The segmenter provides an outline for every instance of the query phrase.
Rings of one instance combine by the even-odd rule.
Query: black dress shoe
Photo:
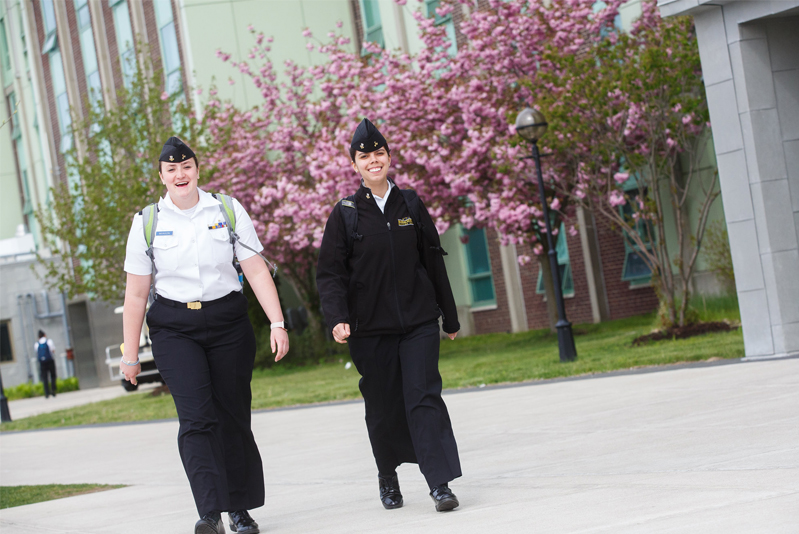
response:
[[[456,496],[451,491],[446,484],[432,487],[430,495],[434,501],[436,509],[439,512],[452,510],[460,505]]]
[[[402,507],[403,503],[403,498],[401,494],[397,474],[391,477],[384,477],[379,475],[380,499],[385,509],[392,509]]]
[[[240,510],[228,512],[229,520],[229,525],[232,532],[237,532],[240,534],[256,534],[260,533],[258,525],[250,515],[247,510]]]
[[[225,534],[225,529],[219,512],[209,512],[201,517],[195,525],[195,534]]]

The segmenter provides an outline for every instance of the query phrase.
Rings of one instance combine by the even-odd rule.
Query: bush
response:
[[[26,398],[30,398],[44,395],[43,383],[34,384],[31,382],[26,382],[10,388],[4,388],[5,396],[10,400],[14,400]],[[77,377],[72,377],[65,379],[57,379],[57,393],[79,390],[79,383]]]
[[[289,331],[289,352],[279,365],[290,367],[321,363],[338,359],[341,354],[348,354],[347,346],[338,344],[333,341],[321,340],[314,336],[311,329],[306,328],[301,335],[293,331]],[[268,325],[256,331],[256,352],[254,368],[267,368],[275,365],[274,357],[270,345],[270,328]]]

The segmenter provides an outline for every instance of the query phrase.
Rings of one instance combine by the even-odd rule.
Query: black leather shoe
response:
[[[378,476],[379,480],[380,498],[385,509],[395,509],[403,506],[403,498],[401,494],[397,475],[396,475],[389,477]]]
[[[456,496],[451,491],[446,484],[432,487],[430,495],[435,504],[436,510],[440,512],[452,510],[460,505]]]
[[[195,526],[195,534],[225,534],[225,529],[219,512],[211,512],[202,516],[200,520],[198,520]]]
[[[260,533],[258,525],[250,515],[247,510],[240,510],[228,512],[229,520],[229,525],[232,532],[236,532],[240,534],[256,534]]]

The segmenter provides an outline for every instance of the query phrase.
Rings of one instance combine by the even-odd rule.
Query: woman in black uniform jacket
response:
[[[391,160],[386,140],[368,119],[364,119],[355,131],[350,150],[353,168],[362,176],[362,185],[351,200],[346,199],[336,204],[327,222],[318,259],[317,283],[327,323],[337,343],[348,343],[352,359],[361,376],[360,386],[365,402],[367,427],[378,470],[380,497],[385,509],[398,508],[403,504],[395,468],[403,462],[417,463],[429,486],[437,511],[451,510],[460,504],[447,483],[461,475],[460,462],[448,412],[441,396],[442,383],[438,368],[440,335],[438,320],[443,314],[443,328],[454,341],[459,329],[456,307],[438,242],[429,244],[420,229],[426,225],[438,239],[432,221],[422,202],[418,201],[420,221],[414,220],[402,192],[387,177]],[[357,226],[350,240],[346,234],[343,210],[357,210]]]
[[[123,315],[125,348],[120,367],[126,378],[134,384],[141,369],[138,360],[139,339],[152,278],[156,295],[147,315],[155,362],[173,397],[180,422],[178,446],[200,517],[195,526],[195,534],[217,534],[225,532],[220,512],[228,512],[231,529],[240,534],[258,534],[259,528],[247,511],[264,505],[264,482],[261,458],[251,430],[251,380],[255,351],[255,337],[247,313],[247,300],[233,262],[234,252],[260,304],[272,322],[271,347],[278,361],[288,352],[288,339],[276,288],[265,262],[255,254],[262,249],[248,214],[236,200],[232,201],[238,240],[231,246],[229,230],[218,199],[198,188],[199,171],[195,154],[179,138],[168,139],[159,158],[159,175],[168,192],[158,203],[157,229],[152,245],[153,260],[148,256],[141,212],[135,215],[128,240],[125,269],[128,274]]]

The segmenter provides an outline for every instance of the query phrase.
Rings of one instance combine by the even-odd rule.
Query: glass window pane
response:
[[[66,91],[64,72],[60,50],[56,50],[50,54],[51,73],[53,84],[53,92],[57,95]]]
[[[178,93],[182,90],[182,84],[181,71],[177,70],[170,73],[167,77],[166,84],[167,94],[172,95]]]
[[[651,271],[639,254],[633,250],[629,250],[626,255],[623,277],[622,279],[626,281],[631,280],[650,277],[651,275]]]
[[[156,20],[159,27],[163,27],[167,23],[173,20],[173,14],[172,9],[171,0],[154,0],[153,4],[155,8],[156,16]]]
[[[367,30],[372,28],[372,27],[381,25],[381,20],[378,3],[378,0],[362,0],[362,5],[365,23]]]
[[[59,121],[62,133],[66,133],[68,130],[71,123],[71,119],[70,115],[68,97],[66,91],[56,96],[56,99]]]
[[[128,49],[133,47],[134,42],[129,12],[127,2],[124,0],[114,6],[113,11],[114,22],[118,48],[122,57]]]
[[[494,301],[494,291],[492,279],[490,276],[477,279],[471,281],[471,284],[474,302],[476,304],[489,301]]]
[[[42,0],[42,6],[44,22],[45,32],[48,34],[56,29],[56,24],[54,10],[53,0]]]
[[[88,76],[88,82],[91,100],[93,104],[98,103],[102,98],[102,86],[99,72],[100,71],[96,70]]]
[[[98,69],[98,64],[92,30],[90,26],[80,32],[81,50],[84,63],[84,68],[85,72],[90,73]]]
[[[3,77],[6,84],[9,84],[14,80],[10,75],[11,66],[10,51],[8,44],[5,25],[5,19],[0,20],[0,64],[2,65]]]
[[[0,323],[0,361],[6,362],[7,361],[13,361],[14,359],[12,351],[11,338],[9,326],[10,322],[6,321]]]
[[[469,267],[469,274],[472,275],[491,272],[488,248],[484,229],[479,229],[473,228],[464,232],[468,235],[467,252]]]
[[[384,43],[383,34],[382,28],[378,28],[371,31],[367,32],[365,39],[368,43],[369,42],[375,43],[382,48],[384,47]]]
[[[164,71],[168,73],[176,69],[180,69],[180,58],[174,23],[170,22],[169,24],[161,29],[161,44],[163,48],[163,52],[165,64]]]
[[[90,14],[88,5],[84,5],[78,9],[77,13],[78,23],[78,28],[82,29],[88,26],[90,27]],[[76,8],[78,2],[76,0]]]

